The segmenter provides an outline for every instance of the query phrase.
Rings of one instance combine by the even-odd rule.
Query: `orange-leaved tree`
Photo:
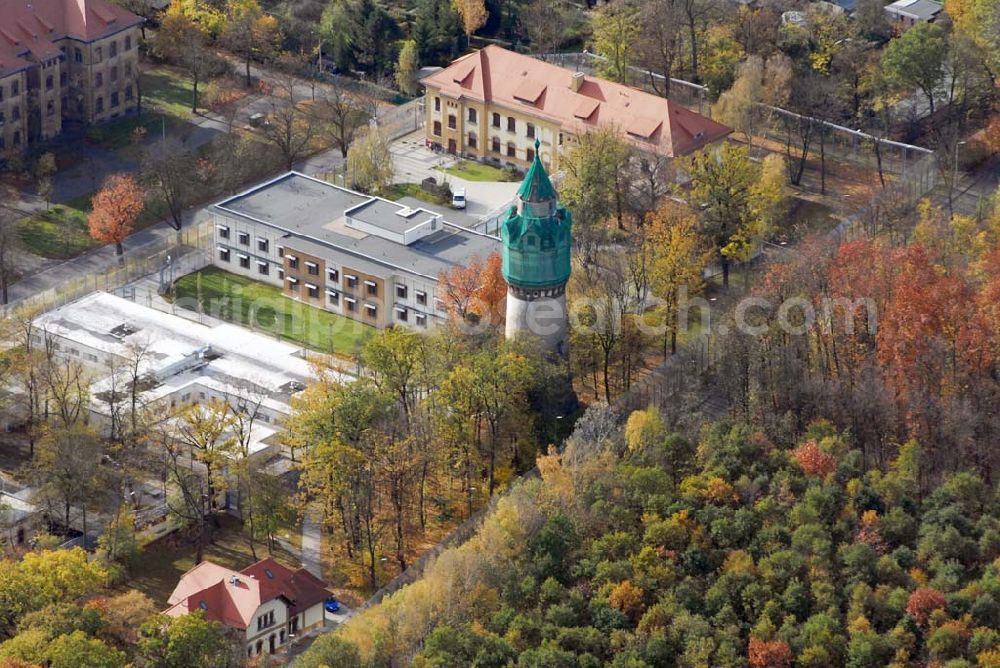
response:
[[[117,255],[122,255],[123,251],[122,241],[133,231],[137,219],[144,207],[144,193],[132,176],[121,174],[113,174],[107,178],[103,186],[91,199],[92,210],[88,218],[89,232],[94,239],[106,244],[115,243]]]
[[[451,318],[461,320],[474,317],[500,327],[504,325],[507,287],[502,275],[502,259],[499,254],[494,252],[483,261],[477,256],[471,257],[466,266],[456,266],[447,271],[442,271],[439,276],[439,283],[442,287],[441,298]]]

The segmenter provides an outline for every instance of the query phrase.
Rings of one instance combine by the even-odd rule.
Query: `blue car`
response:
[[[324,607],[325,611],[331,613],[335,613],[339,612],[340,608],[340,604],[335,597],[332,596],[325,599],[324,603]]]

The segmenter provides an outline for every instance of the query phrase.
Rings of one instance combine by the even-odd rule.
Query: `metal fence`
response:
[[[426,118],[424,108],[424,98],[419,98],[398,106],[381,108],[375,118],[376,125],[385,132],[390,140],[394,140],[406,135],[417,131],[424,127]]]
[[[175,277],[210,263],[210,250],[214,228],[210,220],[205,220],[157,242],[146,246],[138,251],[141,255],[123,255],[118,264],[100,271],[79,275],[58,285],[4,307],[5,313],[22,312],[34,313],[47,311],[69,303],[95,291],[115,292],[127,284],[146,276],[157,274],[167,266],[167,257],[171,259]]]

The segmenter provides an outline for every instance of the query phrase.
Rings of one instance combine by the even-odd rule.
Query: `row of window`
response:
[[[99,63],[103,61],[104,57],[104,51],[102,46],[98,46],[93,48],[93,63]],[[108,54],[109,58],[113,58],[117,56],[119,51],[118,42],[113,40],[108,46],[109,48]],[[83,63],[83,54],[81,48],[74,48],[74,61],[77,63]],[[132,48],[132,37],[129,35],[124,37],[123,48],[124,51],[130,51]],[[64,54],[66,53],[66,47],[60,47]]]
[[[111,108],[117,108],[120,104],[120,99],[118,91],[110,94],[110,104]],[[104,98],[101,96],[97,96],[95,103],[95,113],[102,113],[104,110]],[[133,99],[133,90],[131,85],[126,87],[125,94],[125,99],[129,100]]]
[[[9,95],[12,97],[19,95],[19,81],[16,80],[10,83],[9,90]],[[0,102],[4,101],[5,93],[5,87],[0,83]]]

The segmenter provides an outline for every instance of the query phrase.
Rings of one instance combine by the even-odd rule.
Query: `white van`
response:
[[[466,192],[464,188],[454,190],[452,200],[452,207],[455,209],[466,209]]]

